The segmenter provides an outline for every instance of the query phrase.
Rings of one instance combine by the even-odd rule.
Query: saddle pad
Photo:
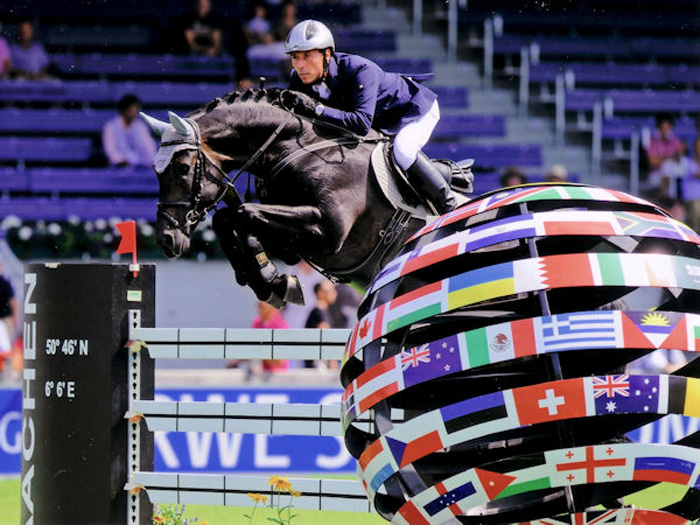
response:
[[[382,192],[390,204],[396,209],[401,209],[406,211],[419,218],[424,219],[429,216],[434,216],[430,210],[425,206],[421,204],[415,207],[407,204],[395,180],[395,176],[387,164],[384,149],[389,145],[386,143],[379,143],[372,152],[371,157],[372,170]]]
[[[386,198],[395,209],[398,208],[406,211],[417,217],[424,219],[427,217],[435,217],[431,210],[422,204],[414,206],[408,204],[402,194],[396,182],[396,176],[388,165],[388,156],[384,150],[390,146],[386,143],[379,143],[372,152],[371,157],[371,165],[377,182]],[[453,192],[458,206],[467,203],[470,199],[458,192]]]

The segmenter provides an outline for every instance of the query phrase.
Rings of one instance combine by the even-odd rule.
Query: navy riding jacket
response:
[[[324,99],[311,84],[304,84],[294,70],[289,81],[289,89],[304,93],[321,102],[326,106],[321,119],[350,130],[359,135],[366,135],[372,128],[394,136],[406,124],[419,118],[428,112],[437,98],[435,93],[408,77],[393,73],[386,72],[373,62],[363,57],[344,53],[336,53],[331,57],[326,76],[322,79],[329,91]]]

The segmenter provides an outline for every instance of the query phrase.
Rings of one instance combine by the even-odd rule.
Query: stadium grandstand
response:
[[[381,1],[299,1],[297,17],[321,19],[335,31],[338,49],[367,56],[389,70],[404,73],[434,73],[429,86],[438,93],[443,116],[425,152],[434,158],[475,158],[475,192],[482,193],[497,188],[504,169],[516,165],[532,182],[542,180],[552,165],[564,166],[570,180],[617,188],[640,194],[654,190],[647,178],[645,148],[653,131],[655,114],[665,112],[675,116],[675,132],[687,145],[687,155],[692,156],[700,109],[700,8],[697,1],[587,0],[521,2],[472,0],[449,4],[435,0]],[[169,109],[182,115],[235,88],[242,74],[233,36],[218,57],[194,56],[177,48],[176,22],[192,4],[187,0],[115,1],[27,0],[0,5],[3,36],[12,44],[18,21],[31,20],[49,55],[48,77],[39,81],[11,78],[0,81],[0,215],[28,225],[40,221],[84,221],[117,216],[154,221],[157,182],[151,168],[110,167],[102,150],[101,131],[122,96],[129,93],[137,95],[148,113],[163,119]],[[285,85],[288,68],[278,57],[250,56],[248,79],[266,78],[269,85]],[[246,2],[213,0],[227,36],[231,28],[245,24],[249,11]],[[696,199],[700,194],[691,179],[674,198]],[[282,7],[270,1],[268,16],[274,22]]]

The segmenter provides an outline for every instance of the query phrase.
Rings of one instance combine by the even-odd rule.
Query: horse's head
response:
[[[190,236],[195,227],[222,198],[229,186],[221,180],[226,176],[221,167],[221,157],[210,150],[202,143],[201,132],[197,123],[191,119],[183,119],[170,111],[168,123],[160,121],[142,113],[141,115],[148,124],[152,131],[161,137],[161,143],[154,162],[154,167],[159,179],[159,197],[157,217],[156,238],[167,257],[178,257],[189,249]]]

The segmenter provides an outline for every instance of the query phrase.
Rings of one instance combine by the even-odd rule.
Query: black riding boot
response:
[[[415,162],[406,170],[410,181],[418,186],[421,190],[425,192],[432,203],[440,214],[444,214],[454,209],[457,205],[456,200],[448,184],[440,172],[423,152],[419,152]]]

